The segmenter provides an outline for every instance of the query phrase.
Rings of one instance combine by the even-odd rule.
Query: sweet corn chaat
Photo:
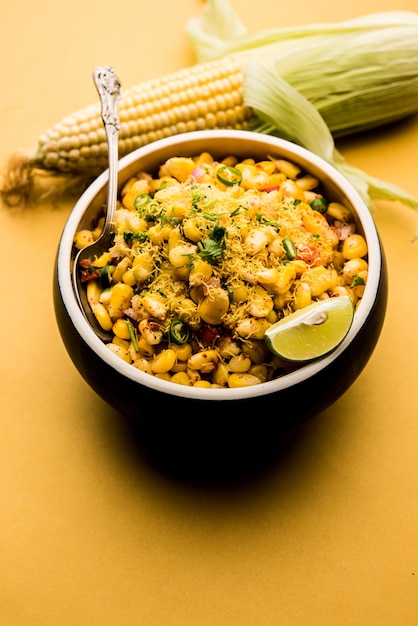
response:
[[[216,161],[210,153],[203,153],[193,157],[173,157],[161,164],[157,173],[140,171],[124,185],[119,196],[114,226],[113,246],[98,258],[83,261],[82,279],[86,284],[88,301],[101,327],[113,335],[107,348],[133,366],[149,374],[178,384],[213,388],[255,385],[276,378],[299,366],[282,360],[270,352],[263,337],[266,329],[283,317],[318,300],[348,295],[358,307],[368,278],[367,244],[363,236],[356,232],[355,218],[346,206],[321,194],[321,182],[292,162],[268,156],[262,162],[229,156]],[[75,251],[91,243],[101,234],[102,217],[93,230],[78,230],[74,240]]]

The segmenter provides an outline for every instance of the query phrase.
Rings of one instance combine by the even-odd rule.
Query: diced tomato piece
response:
[[[299,244],[297,247],[297,259],[302,260],[308,264],[309,266],[313,266],[318,261],[320,256],[318,249],[314,246],[307,244]]]

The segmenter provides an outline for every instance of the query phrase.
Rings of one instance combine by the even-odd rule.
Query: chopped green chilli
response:
[[[295,245],[292,239],[286,237],[286,238],[283,239],[282,243],[288,260],[292,260],[296,258],[297,256],[297,250]]]
[[[328,207],[328,203],[326,199],[324,198],[315,198],[310,204],[311,207],[315,210],[322,214],[326,213]]]
[[[190,332],[188,327],[185,323],[178,319],[176,319],[171,321],[170,326],[169,332],[171,341],[172,341],[176,344],[181,345],[187,343],[190,337]]]
[[[237,168],[230,166],[221,166],[217,171],[217,177],[220,182],[228,186],[239,185],[242,179],[242,173]]]

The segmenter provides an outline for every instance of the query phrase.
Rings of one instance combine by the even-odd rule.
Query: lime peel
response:
[[[315,302],[286,316],[268,328],[264,335],[264,339],[271,352],[283,359],[294,362],[306,362],[322,357],[336,349],[341,343],[351,328],[354,316],[354,307],[352,299],[348,296],[341,296]]]

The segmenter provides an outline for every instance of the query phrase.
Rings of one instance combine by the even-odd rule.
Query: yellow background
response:
[[[374,217],[387,255],[390,285],[388,311],[381,338],[371,360],[353,387],[332,407],[305,426],[268,472],[234,486],[191,485],[163,472],[147,461],[133,440],[124,420],[94,395],[75,370],[66,353],[56,327],[51,296],[52,270],[59,236],[71,207],[65,203],[58,206],[0,211],[0,362],[0,488],[0,623],[5,626],[409,626],[418,625],[418,279],[418,245],[411,244],[417,219],[411,208],[381,202]],[[38,136],[60,118],[98,99],[91,73],[96,64],[113,64],[125,87],[195,63],[184,29],[189,16],[202,14],[201,0],[100,2],[96,0],[25,2],[1,2],[0,161],[19,148],[34,149]],[[340,150],[352,164],[399,185],[418,199],[418,117],[414,117],[389,128],[338,143]],[[274,26],[341,20],[374,11],[398,9],[417,10],[416,0],[355,0],[331,3],[327,0],[232,0],[232,5],[252,32]]]

